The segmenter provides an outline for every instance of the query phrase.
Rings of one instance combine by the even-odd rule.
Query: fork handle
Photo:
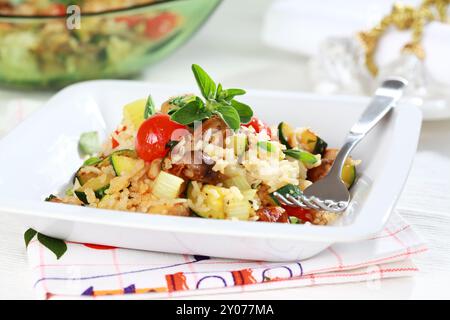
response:
[[[354,124],[346,138],[344,144],[338,153],[329,174],[340,177],[345,162],[350,153],[354,148],[375,126],[393,107],[403,94],[403,88],[407,86],[407,81],[402,78],[389,78],[382,83],[380,87],[376,91],[374,97],[368,106],[362,114],[359,120]]]

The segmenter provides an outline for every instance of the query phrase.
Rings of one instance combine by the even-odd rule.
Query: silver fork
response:
[[[367,134],[393,107],[403,94],[403,88],[407,86],[407,81],[402,78],[389,78],[382,83],[380,87],[376,90],[374,97],[358,121],[354,124],[346,138],[343,146],[338,153],[334,162],[328,174],[322,179],[314,183],[298,195],[274,193],[274,196],[284,205],[297,207],[308,208],[333,212],[342,212],[348,207],[350,200],[350,193],[341,178],[341,173],[345,162],[350,153],[353,149]]]

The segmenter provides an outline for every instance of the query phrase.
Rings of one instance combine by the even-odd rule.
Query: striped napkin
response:
[[[356,243],[336,244],[318,255],[306,260],[286,263],[218,259],[213,257],[184,255],[150,252],[71,242],[65,242],[67,249],[58,260],[55,253],[47,249],[49,244],[34,237],[28,244],[28,260],[32,273],[33,285],[38,298],[44,299],[67,298],[155,298],[248,291],[365,281],[369,285],[386,278],[413,276],[418,270],[410,258],[427,250],[425,245],[408,224],[395,212],[383,231],[376,237]]]

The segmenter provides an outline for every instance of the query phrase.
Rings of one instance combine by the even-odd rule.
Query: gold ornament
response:
[[[444,23],[448,23],[447,9],[450,3],[450,0],[424,0],[420,6],[416,8],[415,7],[398,3],[394,4],[390,13],[386,16],[374,27],[368,31],[362,31],[357,33],[357,38],[360,40],[365,51],[365,63],[370,73],[375,77],[378,73],[378,67],[375,62],[374,57],[379,41],[388,28],[393,26],[399,30],[412,30],[412,40],[403,46],[402,52],[407,52],[415,55],[420,59],[425,59],[425,52],[421,44],[423,36],[423,31],[425,26],[432,21],[440,21]]]

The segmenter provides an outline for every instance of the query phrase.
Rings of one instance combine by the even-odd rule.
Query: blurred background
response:
[[[369,0],[364,2],[352,0],[324,0],[316,3],[304,0],[185,0],[163,1],[135,0],[70,1],[54,0],[0,0],[0,135],[11,129],[18,121],[37,108],[59,89],[74,82],[102,78],[125,78],[184,85],[192,83],[189,67],[193,62],[202,65],[220,81],[244,88],[302,91],[331,94],[370,95],[380,80],[389,75],[400,75],[411,81],[405,100],[422,108],[425,120],[438,120],[450,118],[450,66],[447,62],[450,50],[450,32],[448,17],[449,0],[408,0],[401,3],[390,0]],[[77,15],[81,9],[81,19]]]
[[[419,261],[426,275],[417,279],[413,289],[410,281],[385,285],[389,290],[366,292],[366,296],[387,298],[448,296],[447,292],[432,289],[436,287],[443,288],[442,279],[448,279],[449,266],[450,186],[450,62],[449,0],[404,0],[401,5],[394,0],[325,0],[317,1],[295,0],[186,0],[162,1],[148,5],[146,0],[91,0],[87,1],[31,0],[0,0],[0,138],[46,102],[60,88],[72,82],[97,78],[128,78],[152,82],[179,85],[192,85],[191,63],[200,64],[218,81],[225,85],[242,88],[308,92],[331,95],[371,95],[374,87],[385,75],[402,75],[411,82],[405,100],[421,108],[424,118],[418,150],[410,176],[397,208],[425,237],[432,253],[429,258]],[[17,297],[31,297],[31,290],[21,276],[26,269],[20,230],[12,218],[0,214],[0,253],[0,280],[4,292]],[[344,294],[340,287],[309,291],[310,298]],[[67,2],[81,6],[83,14],[80,22],[76,18],[76,8],[72,9],[70,22],[66,17]],[[360,297],[361,289],[356,286],[346,288],[346,297]],[[260,297],[273,298],[279,293],[263,293]],[[138,6],[131,9],[122,8],[130,4]],[[73,29],[66,28],[68,21]]]

